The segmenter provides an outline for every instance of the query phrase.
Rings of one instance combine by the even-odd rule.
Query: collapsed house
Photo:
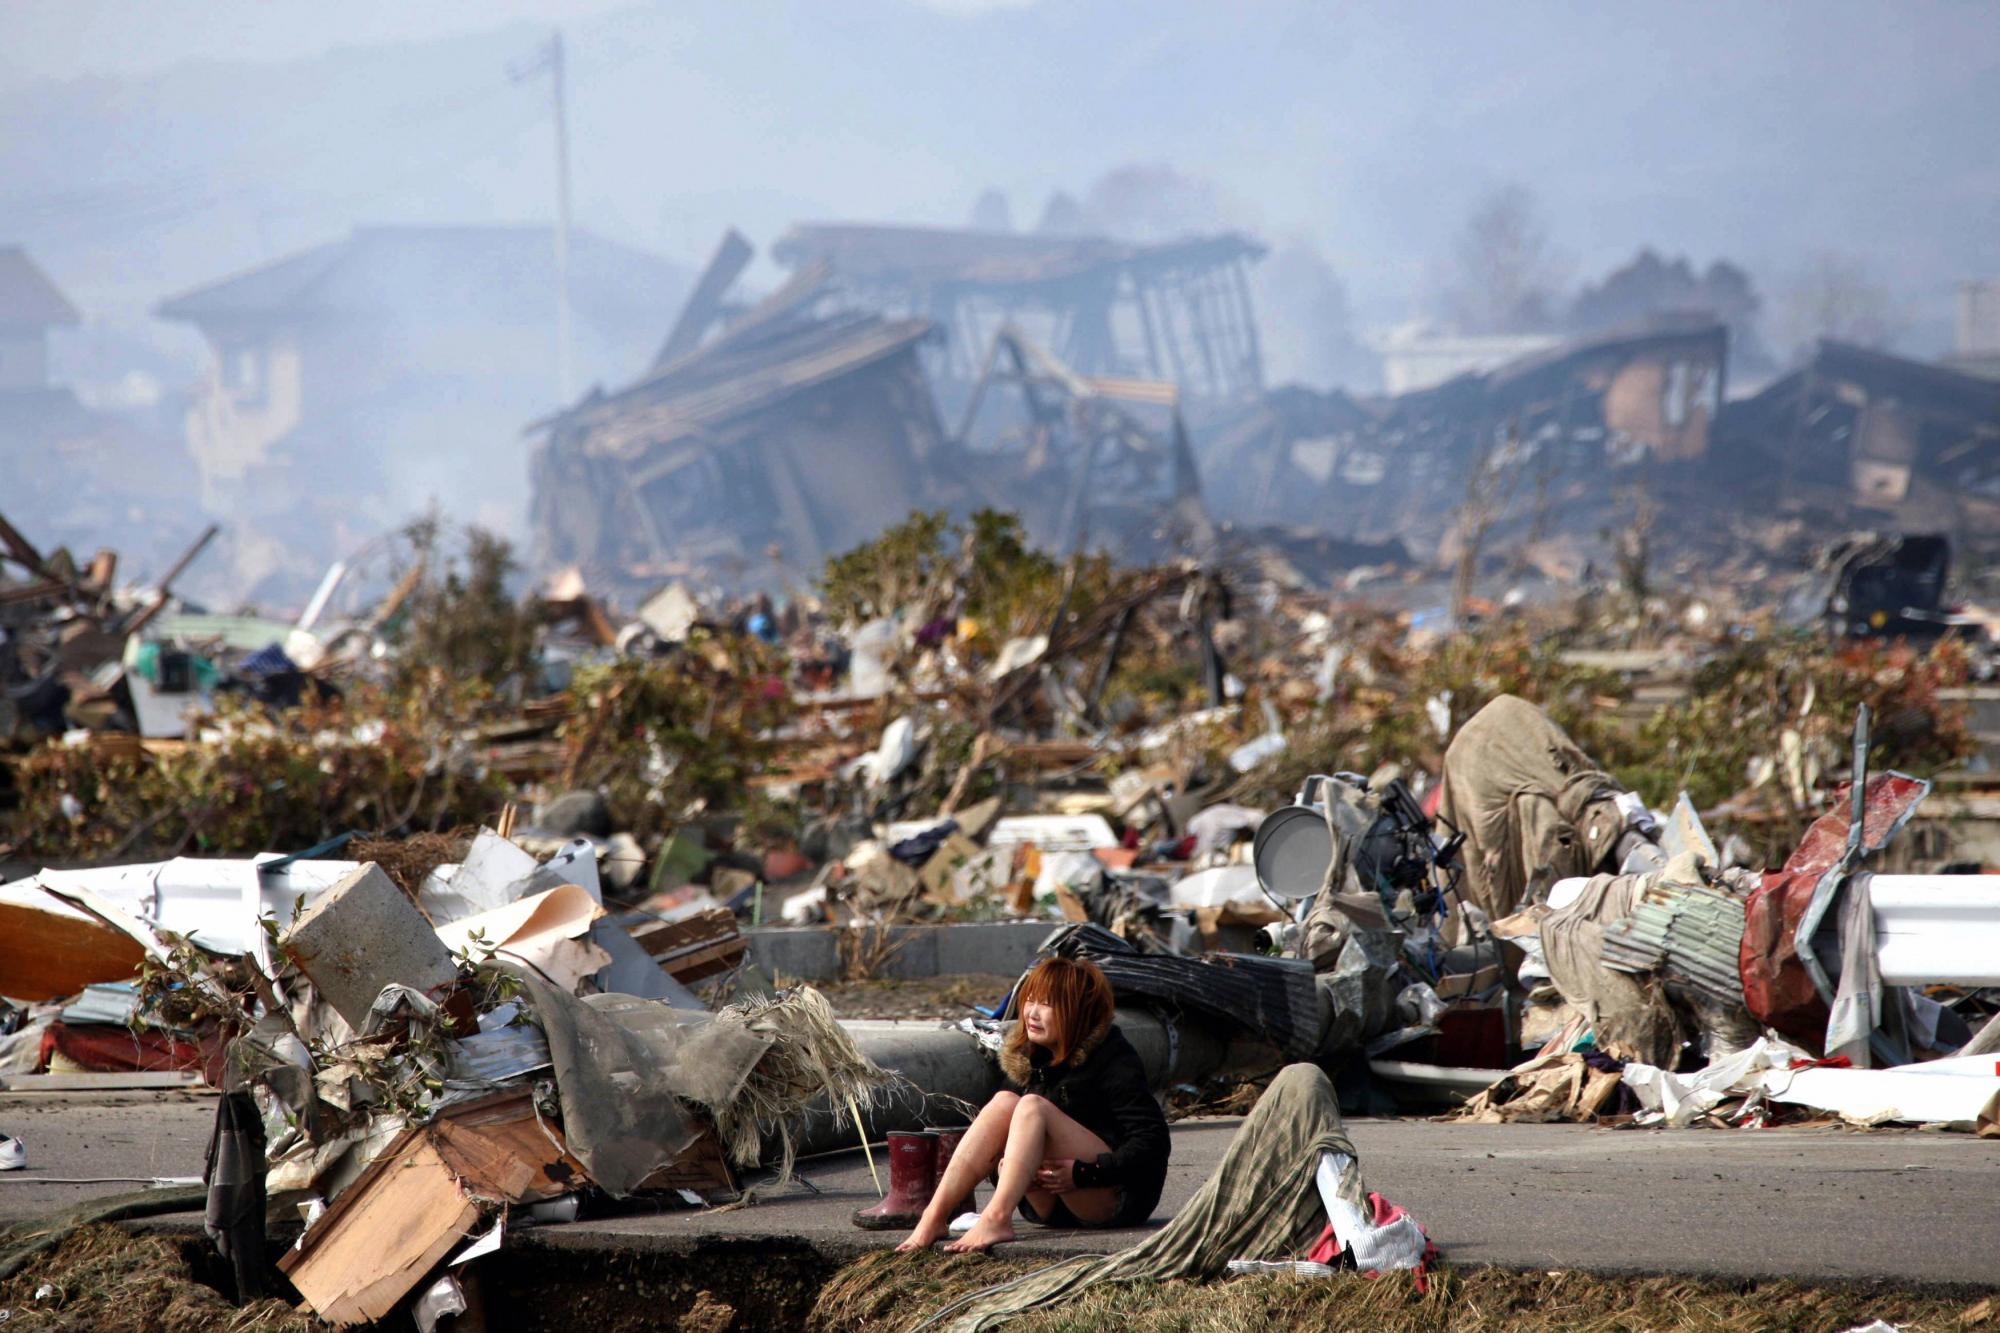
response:
[[[727,293],[750,259],[750,247],[732,232],[717,251],[645,377],[612,395],[598,394],[535,426],[532,513],[539,561],[550,567],[577,566],[594,586],[645,589],[664,578],[695,575],[732,588],[783,586],[918,509],[1018,511],[1035,540],[1053,549],[1106,548],[1130,559],[1152,559],[1205,542],[1209,531],[1195,462],[1174,384],[1081,374],[1009,324],[992,335],[980,373],[962,393],[958,428],[946,432],[922,352],[940,336],[932,319],[855,311],[825,260],[807,263],[769,297],[748,307],[730,304]]]
[[[1151,245],[1084,237],[850,224],[803,224],[771,249],[791,276],[769,299],[748,307],[729,296],[754,251],[731,231],[682,311],[647,377],[550,420],[535,466],[535,527],[543,561],[634,585],[697,572],[732,587],[780,587],[917,508],[1014,510],[1037,543],[1055,551],[1102,547],[1127,560],[1248,555],[1292,584],[1323,584],[1356,566],[1459,565],[1462,579],[1508,567],[1571,583],[1616,565],[1642,578],[1647,559],[1797,563],[1800,525],[1932,531],[1961,544],[2000,521],[2000,386],[1964,373],[1833,343],[1752,398],[1727,401],[1730,326],[1704,315],[1671,315],[1565,342],[1521,342],[1521,354],[1381,399],[1291,386],[1267,390],[1247,274],[1263,249],[1230,233]],[[1653,528],[1657,514],[1700,511],[1724,521]]]
[[[1808,364],[1778,379],[1752,398],[1730,405],[1723,421],[1739,476],[1757,480],[1775,508],[1845,526],[1868,525],[1891,531],[1939,533],[1961,546],[1978,546],[2000,537],[2000,382],[1839,342],[1823,341]]]
[[[1031,537],[1050,549],[1069,551],[1106,546],[1125,558],[1152,561],[1207,547],[1212,537],[1199,474],[1174,384],[1081,375],[1007,325],[995,335],[984,372],[973,388],[948,461],[961,464],[937,478],[961,505],[969,499],[990,508],[1018,510]]]
[[[1216,512],[1240,522],[1309,525],[1356,543],[1402,542],[1420,559],[1440,550],[1474,507],[1484,522],[1514,529],[1516,538],[1598,530],[1606,520],[1613,488],[1707,456],[1725,385],[1727,334],[1723,325],[1702,323],[1618,332],[1529,355],[1492,372],[1463,374],[1435,387],[1380,401],[1359,401],[1337,391],[1282,390],[1209,426],[1202,462],[1216,482]]]
[[[1322,528],[1326,522],[1325,495],[1339,461],[1343,441],[1368,427],[1375,418],[1366,407],[1340,389],[1321,392],[1295,385],[1273,389],[1252,402],[1210,415],[1204,426],[1202,452],[1210,499],[1218,515],[1227,516],[1240,523]]]
[[[767,578],[773,547],[781,561],[808,569],[901,519],[921,501],[920,470],[943,438],[914,347],[930,330],[926,321],[853,316],[748,322],[613,395],[594,397],[549,422],[532,459],[533,517],[541,558],[550,565],[579,565],[593,581],[656,580],[701,570],[735,584]]]
[[[980,377],[982,358],[1005,326],[1020,330],[1081,374],[1170,380],[1190,395],[1222,399],[1256,395],[1263,387],[1262,355],[1247,270],[1266,253],[1259,243],[1233,232],[1146,245],[1098,236],[1028,235],[940,228],[849,224],[802,224],[775,243],[772,256],[799,271],[822,265],[842,298],[857,308],[929,319],[942,331],[934,370],[942,384],[968,386]]]
[[[1643,537],[1644,513],[1702,512],[1726,520],[1654,532],[1662,551],[1717,560],[1768,544],[1778,536],[1772,515],[1802,519],[1819,542],[1848,528],[1935,533],[1962,547],[2000,536],[2000,383],[1943,367],[1835,342],[1822,342],[1811,361],[1747,398],[1726,402],[1728,339],[1725,325],[1672,321],[1569,343],[1385,401],[1298,389],[1275,390],[1252,404],[1207,413],[1195,423],[1209,499],[1217,516],[1241,523],[1312,527],[1352,542],[1402,540],[1418,558],[1449,562],[1470,543],[1516,553],[1553,576],[1574,580],[1601,554],[1607,532]]]
[[[561,399],[558,368],[558,287],[552,233],[545,227],[393,227],[361,227],[351,235],[215,281],[161,303],[159,316],[197,329],[211,349],[214,367],[187,412],[185,434],[205,512],[232,520],[223,556],[237,586],[262,599],[303,599],[326,564],[374,535],[378,513],[403,514],[433,496],[450,498],[456,513],[502,532],[517,527],[525,463],[517,426]],[[574,237],[565,278],[570,304],[569,352],[580,383],[629,375],[657,337],[657,313],[686,290],[683,268],[581,232]]]

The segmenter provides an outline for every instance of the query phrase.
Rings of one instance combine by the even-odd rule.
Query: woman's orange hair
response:
[[[1069,1059],[1077,1043],[1111,1023],[1115,1000],[1109,980],[1095,963],[1082,959],[1051,957],[1037,964],[1019,984],[1014,1004],[1018,1015],[1029,1002],[1047,1003],[1053,1010],[1049,1046],[1053,1063],[1061,1064]]]

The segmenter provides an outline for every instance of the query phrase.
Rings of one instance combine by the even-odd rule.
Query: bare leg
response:
[[[980,1112],[959,1143],[952,1160],[915,1229],[897,1248],[902,1251],[925,1249],[946,1235],[950,1220],[944,1213],[953,1203],[969,1196],[978,1180],[992,1171],[1008,1140],[1011,1121],[1022,1098],[1009,1090],[996,1094]]]
[[[971,1231],[945,1248],[952,1252],[973,1252],[1015,1239],[1012,1223],[1013,1212],[1033,1187],[1034,1173],[1046,1159],[1092,1160],[1109,1149],[1103,1140],[1038,1095],[1023,1096],[1014,1110],[994,1194]],[[1108,1219],[1115,1204],[1115,1191],[1108,1188],[1072,1191],[1062,1196],[1079,1219],[1098,1221]],[[1035,1190],[1037,1212],[1044,1212],[1058,1196]]]

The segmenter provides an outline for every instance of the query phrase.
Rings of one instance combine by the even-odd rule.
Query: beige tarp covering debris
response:
[[[1651,875],[1600,875],[1591,879],[1577,899],[1543,919],[1540,934],[1550,976],[1566,1001],[1583,1014],[1588,1030],[1594,1031],[1598,1048],[1618,1059],[1670,1064],[1684,1035],[1655,978],[1617,971],[1602,965],[1602,944],[1606,929],[1627,917],[1655,877]]]
[[[1589,1120],[1615,1099],[1622,1081],[1620,1073],[1593,1069],[1581,1054],[1541,1055],[1510,1072],[1512,1090],[1504,1101],[1495,1096],[1499,1083],[1479,1094],[1449,1119],[1479,1123],[1535,1123]]]
[[[1536,886],[1594,872],[1614,849],[1625,822],[1614,801],[1624,790],[1536,706],[1510,694],[1494,699],[1463,726],[1446,751],[1440,816],[1466,835],[1464,895],[1494,919],[1513,913]]]

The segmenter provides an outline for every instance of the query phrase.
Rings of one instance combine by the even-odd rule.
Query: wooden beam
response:
[[[654,360],[654,369],[665,367],[693,350],[719,313],[723,299],[754,255],[754,249],[736,229],[731,228],[725,234],[701,275]]]
[[[1261,343],[1255,315],[1255,308],[1247,278],[1247,262],[1239,258],[1230,267],[1247,347],[1247,367],[1251,389],[1261,391],[1264,383]]]

